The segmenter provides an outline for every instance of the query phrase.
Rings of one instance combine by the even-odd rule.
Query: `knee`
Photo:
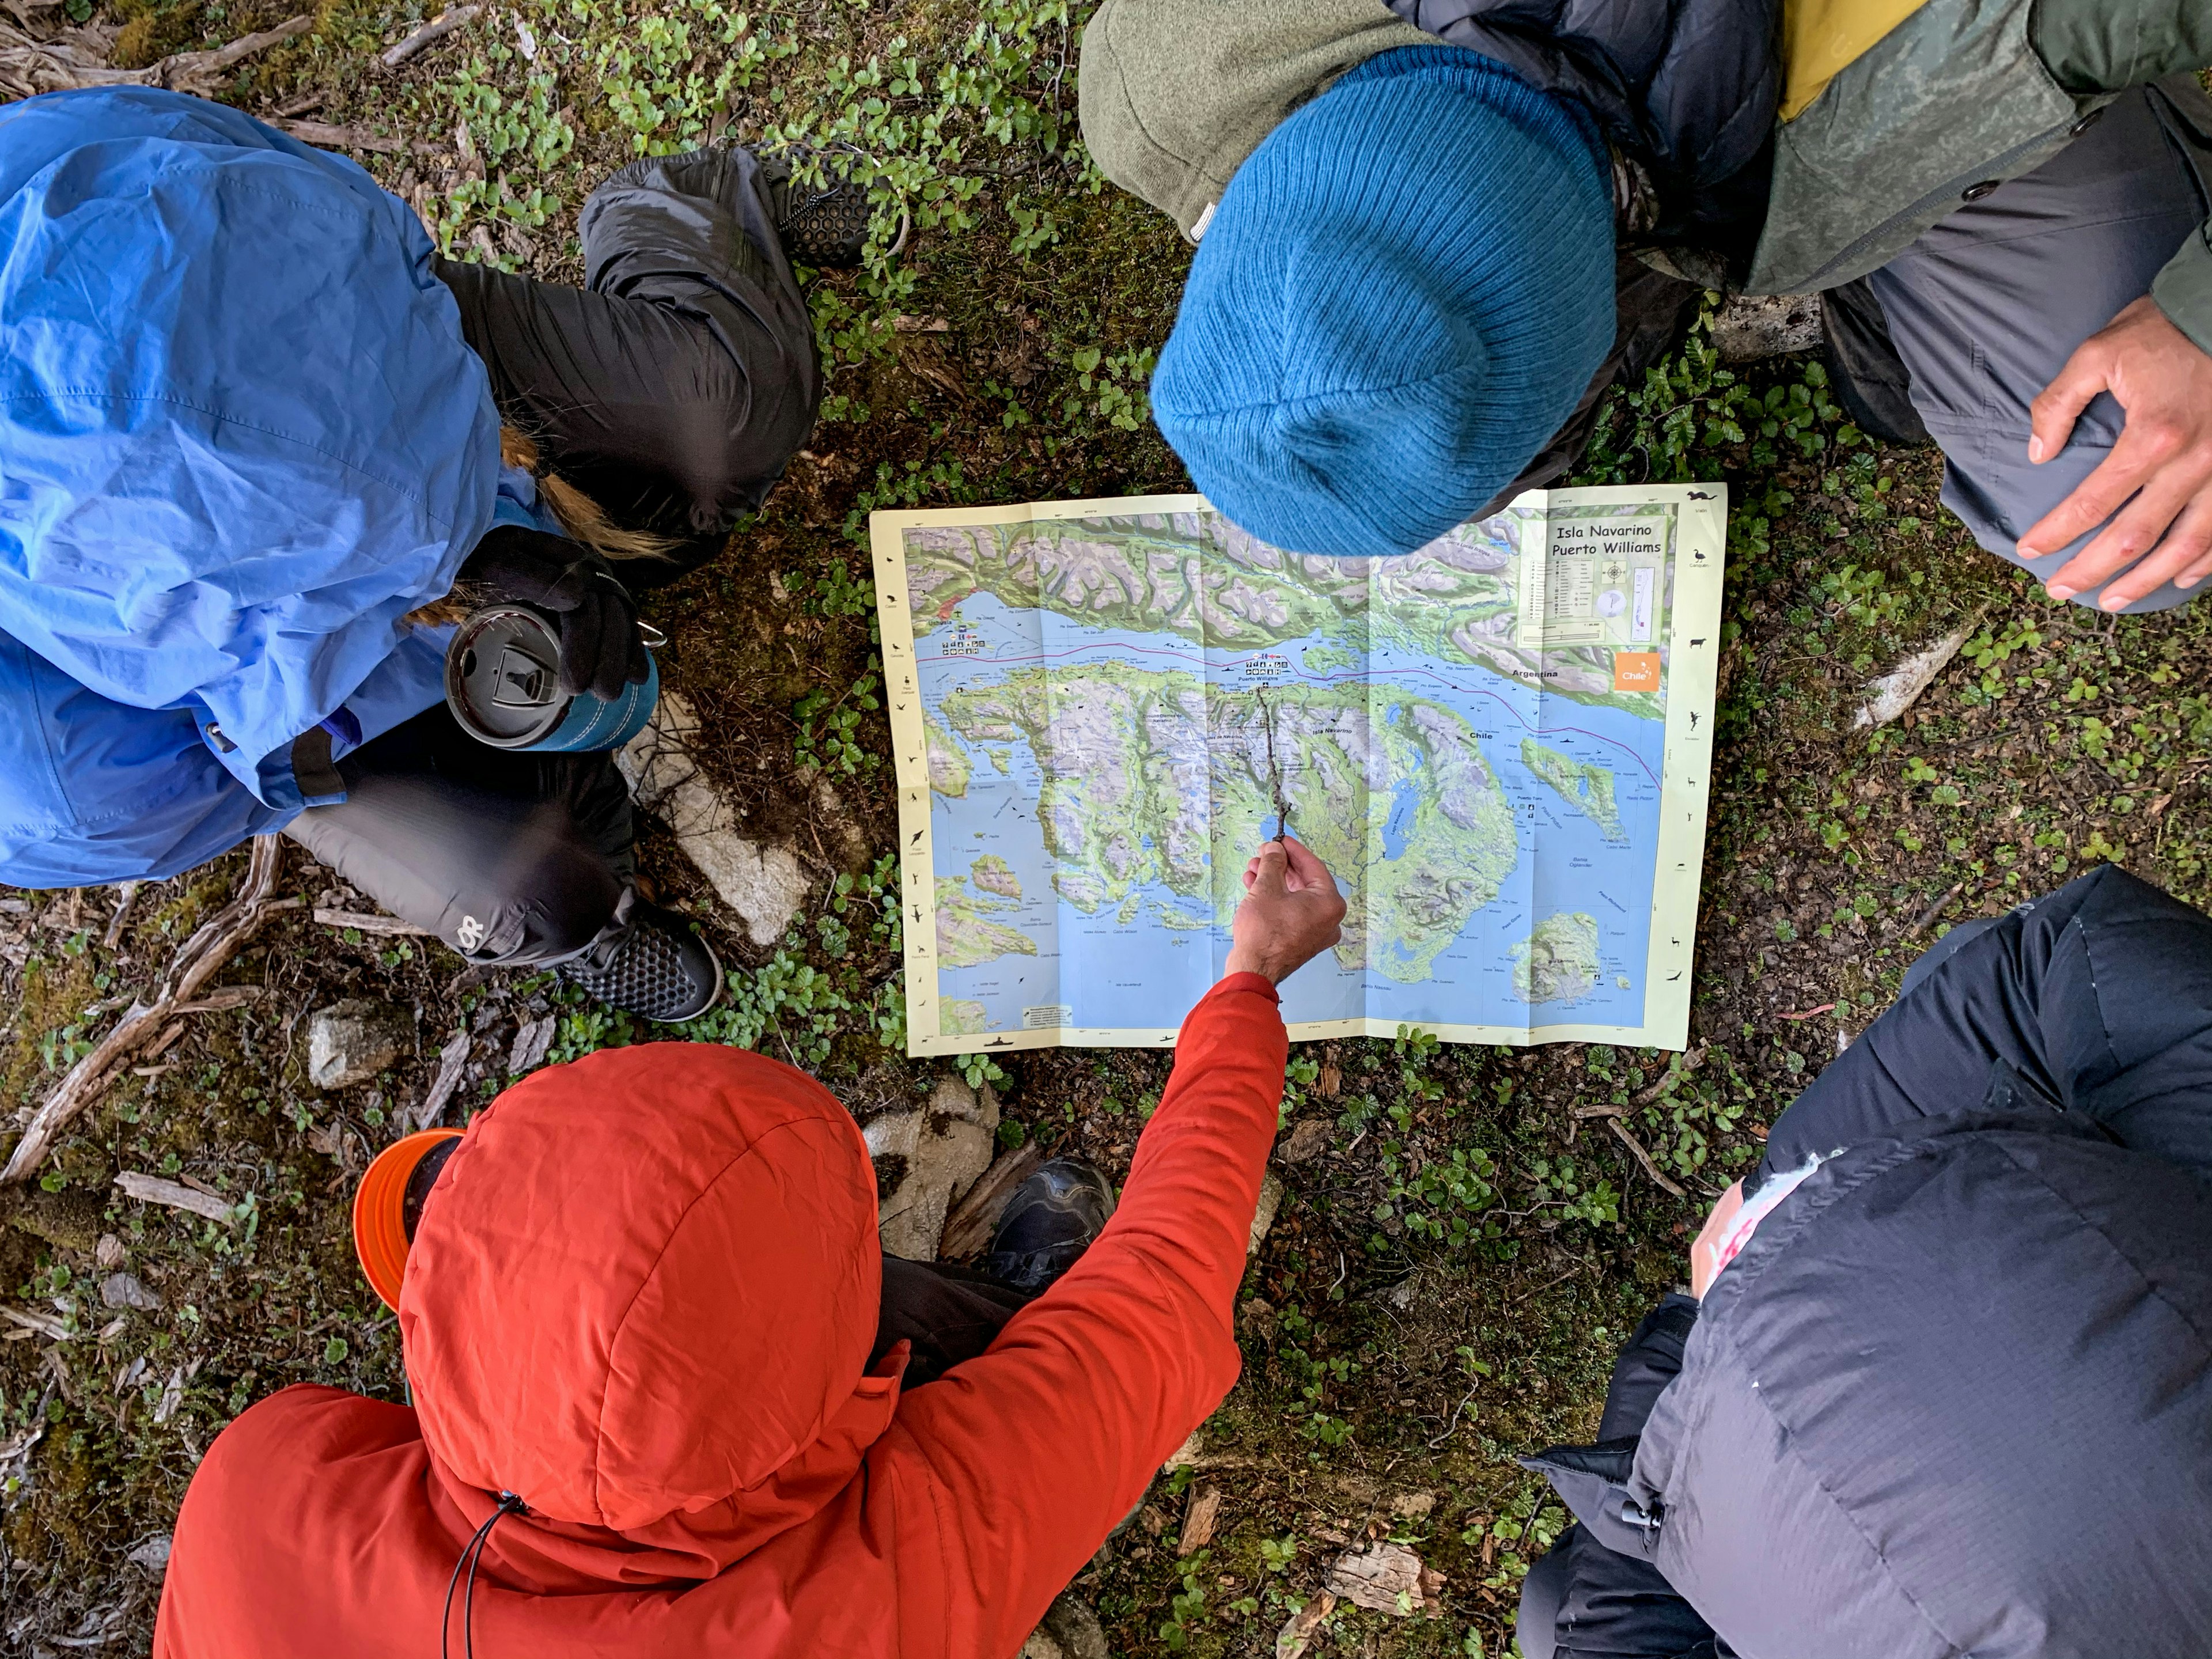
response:
[[[532,823],[503,848],[472,893],[463,898],[448,942],[472,962],[483,965],[516,966],[556,961],[582,951],[613,918],[625,886],[605,856],[564,819],[558,823]]]

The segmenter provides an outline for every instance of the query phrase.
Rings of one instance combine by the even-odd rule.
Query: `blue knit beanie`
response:
[[[1447,532],[1509,484],[1572,411],[1615,336],[1612,204],[1601,145],[1582,113],[1465,48],[1403,48],[1377,55],[1281,124],[1236,171],[1205,233],[1150,391],[1156,422],[1212,503],[1253,536],[1296,552],[1344,556],[1405,554]]]

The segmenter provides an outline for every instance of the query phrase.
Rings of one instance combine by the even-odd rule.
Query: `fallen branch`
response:
[[[272,29],[246,36],[216,49],[173,54],[141,70],[115,70],[107,62],[115,32],[95,26],[66,30],[43,40],[10,24],[0,23],[0,97],[24,98],[47,92],[119,85],[149,85],[205,96],[221,75],[246,58],[312,29],[313,16],[302,14]]]
[[[312,15],[299,15],[270,30],[252,33],[213,50],[175,54],[167,57],[140,74],[148,77],[148,82],[175,90],[197,93],[240,61],[278,44],[307,33],[314,25]]]
[[[410,33],[382,54],[381,61],[386,69],[394,69],[447,34],[465,26],[479,14],[481,7],[474,3],[445,10]]]
[[[1631,1152],[1650,1177],[1664,1190],[1679,1199],[1687,1197],[1685,1189],[1668,1178],[1660,1169],[1650,1154],[1618,1117],[1606,1119],[1607,1126]]]
[[[431,150],[434,146],[412,144],[405,139],[365,132],[357,128],[317,121],[277,117],[257,118],[303,143],[317,147],[380,154],[395,154]]]
[[[1571,1117],[1580,1120],[1600,1117],[1624,1118],[1630,1110],[1648,1106],[1658,1100],[1668,1084],[1698,1071],[1704,1064],[1708,1045],[1701,1044],[1682,1054],[1660,1078],[1636,1092],[1625,1105],[1607,1103],[1571,1109]]]
[[[195,1213],[227,1226],[235,1226],[234,1206],[222,1197],[162,1178],[126,1170],[116,1176],[114,1184],[128,1197]]]
[[[0,1305],[0,1316],[26,1333],[46,1336],[52,1340],[63,1341],[72,1340],[73,1334],[63,1322],[50,1316]]]
[[[103,938],[103,947],[112,951],[118,945],[125,926],[142,884],[139,880],[134,879],[119,884],[119,894],[116,908]]]
[[[32,1117],[0,1175],[0,1184],[20,1182],[34,1173],[64,1129],[100,1096],[126,1065],[161,1035],[179,1015],[194,1008],[196,994],[225,965],[271,913],[297,907],[302,901],[272,897],[283,864],[282,843],[274,835],[254,838],[246,888],[234,902],[194,933],[180,949],[149,1003],[136,1003],[93,1049],[78,1060]]]
[[[432,930],[384,915],[318,907],[313,912],[313,920],[319,924],[337,928],[350,928],[367,933],[400,936],[427,936]]]

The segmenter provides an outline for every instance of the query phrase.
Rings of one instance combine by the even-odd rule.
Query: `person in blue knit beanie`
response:
[[[1103,175],[1169,215],[1200,252],[1152,390],[1158,423],[1203,489],[1246,530],[1299,552],[1393,555],[1570,476],[1609,419],[1608,391],[1638,386],[1693,327],[1708,295],[1797,296],[1819,307],[1828,387],[1861,434],[1888,445],[1942,447],[1944,504],[1987,550],[2033,574],[2051,599],[2130,613],[2179,606],[2212,584],[2212,98],[2201,81],[2212,9],[2167,0],[1917,0],[1902,6],[1727,0],[1100,0],[1084,32],[1078,91],[1085,147]]]
[[[1297,552],[1340,556],[1400,555],[1447,532],[1510,482],[1572,410],[1614,340],[1613,218],[1603,144],[1583,112],[1474,53],[1415,46],[1375,57],[1278,126],[1235,173],[1206,228],[1150,392],[1156,421],[1203,493],[1235,523],[1264,540]]]

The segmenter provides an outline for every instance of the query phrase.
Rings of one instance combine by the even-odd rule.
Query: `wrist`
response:
[[[1268,980],[1273,984],[1279,984],[1285,975],[1278,970],[1278,965],[1253,948],[1236,944],[1224,960],[1221,977],[1225,978],[1245,973],[1255,974]]]

